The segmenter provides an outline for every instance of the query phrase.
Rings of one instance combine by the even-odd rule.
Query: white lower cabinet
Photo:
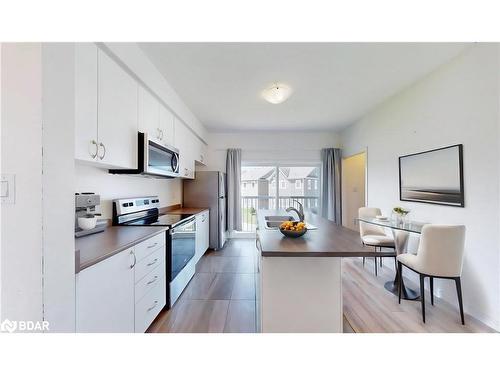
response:
[[[209,247],[209,210],[206,210],[196,215],[196,230],[195,247],[196,249],[194,258],[196,264]]]
[[[166,304],[166,291],[167,287],[165,261],[165,233],[161,233],[132,247],[81,271],[76,276],[76,298],[77,332],[145,332],[149,326]]]
[[[134,332],[134,312],[135,308],[134,289],[134,249],[130,248],[79,272],[76,276],[76,328],[77,332]]]
[[[135,333],[144,333],[166,304],[166,292],[165,290],[166,286],[165,277],[162,277],[155,285],[152,289],[148,291],[146,295],[135,305]]]

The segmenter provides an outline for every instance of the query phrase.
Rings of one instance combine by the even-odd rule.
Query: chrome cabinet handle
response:
[[[158,245],[158,244],[156,241],[155,243],[149,246],[147,246],[148,249],[152,248]]]
[[[147,309],[147,313],[148,312],[152,310],[157,306],[158,302],[159,301],[155,300],[153,306],[151,306],[151,307]]]
[[[155,258],[152,262],[147,264],[147,266],[151,266],[155,264],[158,260],[158,258]]]
[[[153,283],[157,281],[158,277],[159,276],[154,276],[154,278],[148,282],[147,281],[147,285],[153,284]]]
[[[130,254],[133,255],[134,259],[134,262],[131,266],[130,264],[130,268],[133,269],[135,266],[137,261],[134,251],[131,251]]]
[[[98,144],[95,140],[91,140],[90,143],[90,144],[95,146],[95,153],[90,152],[90,147],[89,149],[89,153],[93,160],[94,159],[97,157],[98,153]]]
[[[103,148],[103,152],[102,156],[99,155],[100,160],[103,160],[106,154],[106,149],[105,145],[101,142],[98,144],[100,145],[98,146]]]

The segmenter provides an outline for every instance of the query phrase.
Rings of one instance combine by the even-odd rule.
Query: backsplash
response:
[[[180,204],[182,200],[182,181],[179,179],[153,179],[136,176],[126,176],[109,174],[106,169],[102,169],[75,162],[75,192],[92,192],[100,195],[101,201],[100,211],[104,218],[110,219],[112,216],[112,199],[149,195],[158,195],[162,207]]]

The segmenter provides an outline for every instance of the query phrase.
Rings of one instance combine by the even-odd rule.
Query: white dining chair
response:
[[[388,248],[395,249],[395,246],[393,238],[387,235],[384,229],[380,226],[371,224],[358,220],[359,226],[360,237],[363,245],[375,247],[375,253],[378,247],[381,253],[383,248]],[[358,209],[358,217],[362,219],[372,219],[381,214],[380,208],[362,207]],[[377,275],[377,260],[374,256],[375,270],[375,275]],[[395,250],[392,251],[392,256],[396,257]],[[382,268],[382,257],[380,257],[380,265]],[[365,263],[365,257],[363,257],[363,266]]]
[[[420,290],[423,322],[425,323],[425,300],[424,281],[425,277],[430,277],[430,282],[431,304],[434,305],[433,286],[434,288],[434,278],[447,279],[451,279],[455,281],[462,325],[464,322],[464,317],[461,284],[461,277],[464,251],[465,233],[465,226],[461,225],[432,225],[428,224],[423,226],[417,253],[416,255],[408,253],[402,254],[397,256],[399,280],[398,292],[399,296],[399,304],[401,301],[401,291],[402,269],[403,265],[408,268],[419,274],[420,280]]]

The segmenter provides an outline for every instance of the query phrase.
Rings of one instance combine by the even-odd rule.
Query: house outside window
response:
[[[307,181],[307,186],[310,191],[312,187],[312,181],[310,180]]]
[[[295,188],[297,189],[301,189],[301,180],[296,180],[295,183]]]

